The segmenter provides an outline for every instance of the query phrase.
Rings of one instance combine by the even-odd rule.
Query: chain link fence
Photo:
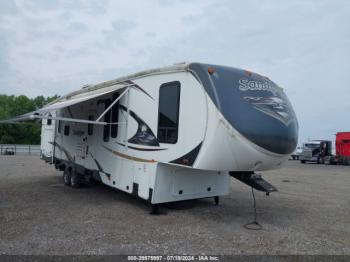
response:
[[[40,155],[40,145],[28,145],[8,144],[0,144],[0,155]]]

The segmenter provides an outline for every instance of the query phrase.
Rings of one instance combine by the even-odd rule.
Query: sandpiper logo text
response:
[[[268,91],[274,94],[275,95],[279,93],[280,92],[280,88],[271,82],[267,81],[260,81],[245,79],[239,79],[239,89],[242,91],[249,91],[247,90],[256,91]]]

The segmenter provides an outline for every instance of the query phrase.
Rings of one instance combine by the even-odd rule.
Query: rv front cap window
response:
[[[167,83],[161,85],[159,91],[159,103],[158,126],[158,130],[157,134],[159,142],[164,143],[171,143],[173,144],[177,142],[178,136],[179,109],[180,97],[180,82],[176,81]]]

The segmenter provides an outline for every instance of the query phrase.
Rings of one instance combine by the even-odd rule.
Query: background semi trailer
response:
[[[302,152],[302,147],[298,146],[295,151],[291,154],[291,159],[294,160],[299,160],[300,156]]]
[[[346,165],[350,165],[350,132],[338,132],[336,135],[335,145],[336,149],[336,154],[337,155],[333,156],[326,157],[325,162],[327,164],[335,164]]]
[[[320,164],[324,163],[326,157],[328,157],[332,156],[332,143],[331,141],[323,140],[313,140],[303,144],[303,147],[302,152],[299,158],[301,163],[311,162],[315,162]]]

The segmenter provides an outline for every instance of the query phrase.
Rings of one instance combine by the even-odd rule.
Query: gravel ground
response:
[[[74,189],[63,185],[61,173],[42,161],[38,157],[0,156],[0,254],[136,254],[304,254],[350,254],[350,167],[307,164],[303,165],[295,161],[289,161],[285,167],[276,171],[265,172],[262,176],[280,190],[267,197],[262,193],[256,192],[258,220],[264,227],[259,231],[246,230],[243,225],[253,220],[252,199],[250,188],[232,178],[230,195],[221,198],[220,206],[215,206],[212,199],[205,199],[170,205],[163,207],[164,215],[153,216],[149,214],[149,204],[103,185]]]

